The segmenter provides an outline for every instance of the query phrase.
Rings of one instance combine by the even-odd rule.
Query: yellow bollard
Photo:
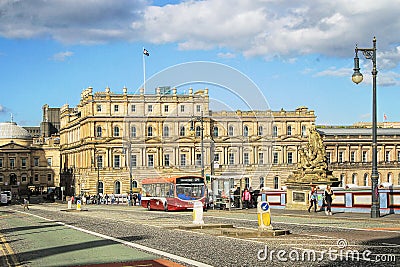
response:
[[[77,200],[77,203],[76,210],[80,211],[81,209],[81,200]]]
[[[261,231],[266,230],[270,230],[272,229],[271,222],[271,217],[269,203],[265,201],[260,201],[257,206],[258,222],[258,229]]]

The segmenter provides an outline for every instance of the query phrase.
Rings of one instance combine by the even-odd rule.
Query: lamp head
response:
[[[352,76],[352,81],[357,84],[363,81],[363,76],[360,72],[359,63],[359,59],[357,53],[354,59],[354,72]]]

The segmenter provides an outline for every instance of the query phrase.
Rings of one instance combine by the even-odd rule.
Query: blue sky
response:
[[[213,62],[231,67],[247,76],[262,92],[272,110],[293,110],[301,105],[316,111],[317,124],[338,125],[349,125],[362,121],[371,121],[372,94],[371,61],[366,59],[360,54],[363,83],[356,85],[351,82],[355,43],[362,47],[372,47],[372,37],[377,37],[378,55],[378,120],[383,121],[383,114],[387,115],[388,121],[400,121],[400,110],[397,103],[400,98],[400,37],[397,33],[400,28],[400,1],[349,1],[345,0],[331,1],[219,0],[189,1],[101,0],[93,1],[69,0],[48,1],[42,0],[2,0],[0,4],[0,121],[9,121],[11,112],[17,124],[25,126],[39,125],[42,118],[41,108],[45,103],[52,107],[60,107],[67,103],[74,107],[79,101],[81,91],[91,85],[95,91],[104,91],[108,85],[113,92],[120,93],[125,85],[132,94],[143,84],[142,48],[146,48],[151,53],[146,59],[146,77],[150,77],[172,66],[194,61]],[[220,87],[210,85],[210,94],[221,102],[229,102],[229,109],[244,108],[238,103],[232,102]],[[201,89],[199,84],[193,84],[193,89]],[[151,93],[155,88],[147,88]]]

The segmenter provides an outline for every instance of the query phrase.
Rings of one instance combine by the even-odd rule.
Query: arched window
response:
[[[398,183],[396,184],[400,185],[400,174],[399,172],[398,179]]]
[[[260,189],[265,186],[265,181],[264,177],[260,177]]]
[[[201,127],[200,126],[196,126],[196,137],[200,137],[201,135]]]
[[[278,127],[277,126],[273,126],[273,137],[277,137],[278,135]]]
[[[116,181],[115,183],[114,194],[121,194],[121,185],[120,181]]]
[[[262,136],[263,134],[263,127],[262,126],[258,126],[258,136]]]
[[[250,187],[250,180],[247,176],[245,179],[245,188],[249,189]]]
[[[219,130],[217,126],[214,126],[213,133],[214,137],[218,137],[219,133]]]
[[[279,178],[280,177],[276,176],[274,178],[274,189],[279,189]]]
[[[389,173],[387,175],[387,182],[391,184],[392,184],[392,175],[393,174]]]
[[[102,181],[99,181],[98,186],[98,193],[100,194],[104,194],[104,185]]]
[[[248,126],[245,125],[243,131],[243,136],[248,137],[249,133]]]
[[[131,128],[131,137],[133,137],[133,138],[137,136],[136,129],[135,125],[134,127],[133,125]]]
[[[228,134],[229,136],[233,136],[234,134],[234,130],[233,126],[230,125],[228,128]]]
[[[368,182],[369,178],[368,173],[365,173],[364,175],[364,179],[363,184],[364,186],[368,186]]]
[[[118,137],[120,134],[120,130],[118,126],[115,126],[114,129],[114,137]]]
[[[301,133],[302,131],[301,135],[304,137],[308,136],[307,135],[307,130],[305,129],[307,129],[305,125],[302,125],[301,128]]]
[[[132,188],[137,188],[138,186],[137,181],[132,181]]]
[[[292,135],[292,126],[288,125],[290,126],[287,126],[287,135],[290,136]]]
[[[102,135],[102,127],[101,126],[97,126],[96,129],[96,137],[101,137]]]
[[[185,136],[185,126],[180,126],[180,133],[178,134],[182,137]]]
[[[340,181],[342,186],[344,186],[346,181],[345,180],[345,174],[341,173],[343,174],[340,174]]]
[[[163,137],[169,137],[169,127],[168,126],[164,126],[163,129]]]
[[[357,174],[353,173],[352,175],[352,179],[351,183],[353,184],[357,184]]]
[[[147,136],[149,137],[153,136],[153,127],[152,126],[148,126],[147,129]]]

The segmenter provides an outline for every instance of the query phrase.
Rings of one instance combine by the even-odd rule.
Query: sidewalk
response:
[[[128,246],[124,245],[113,240],[103,238],[86,233],[58,223],[41,219],[24,212],[11,212],[4,209],[0,209],[0,217],[2,225],[0,232],[0,236],[2,245],[0,251],[0,266],[30,266],[34,267],[59,266],[150,266],[156,267],[167,266],[182,266],[180,265]]]

